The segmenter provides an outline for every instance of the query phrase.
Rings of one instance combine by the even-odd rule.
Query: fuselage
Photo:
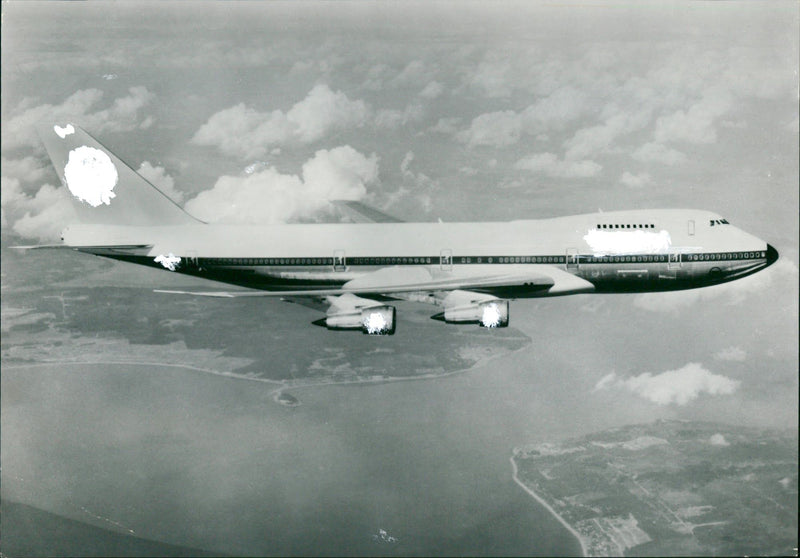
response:
[[[657,291],[692,288],[730,281],[762,269],[777,260],[777,252],[764,241],[733,226],[717,214],[701,210],[664,209],[607,212],[546,219],[503,222],[443,223],[294,224],[262,226],[194,225],[143,227],[102,225],[77,225],[64,231],[64,243],[81,251],[248,287],[267,290],[298,290],[336,287],[378,269],[396,266],[425,266],[433,276],[455,276],[479,273],[501,273],[530,266],[555,266],[592,283],[597,292]],[[549,295],[547,290],[517,287],[511,292],[495,289],[499,295],[516,298]]]

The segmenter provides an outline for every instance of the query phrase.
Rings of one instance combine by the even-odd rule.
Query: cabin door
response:
[[[441,270],[446,271],[452,271],[452,249],[443,249],[440,253],[440,264]]]
[[[579,263],[578,250],[575,248],[568,248],[566,252],[566,270],[579,270]]]
[[[337,272],[341,272],[346,270],[346,261],[345,250],[335,250],[333,256],[333,269]]]

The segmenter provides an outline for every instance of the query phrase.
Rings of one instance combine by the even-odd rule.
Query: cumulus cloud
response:
[[[713,88],[706,92],[699,101],[690,106],[688,110],[679,110],[668,116],[661,117],[656,121],[655,140],[660,143],[673,142],[684,142],[698,144],[715,142],[717,138],[715,123],[716,119],[728,112],[733,106],[733,97],[727,90],[720,88]]]
[[[432,179],[422,172],[415,172],[410,169],[411,164],[414,159],[414,153],[410,151],[406,153],[400,167],[401,173],[405,180],[414,182],[416,186],[427,188],[438,186],[438,182]]]
[[[128,95],[114,99],[112,103],[105,108],[97,108],[104,96],[103,90],[89,89],[77,91],[60,104],[42,104],[30,107],[32,100],[24,100],[20,105],[23,109],[4,124],[2,133],[3,143],[3,150],[39,145],[34,126],[41,121],[72,120],[95,133],[110,131],[128,131],[138,128],[146,128],[152,125],[153,117],[143,117],[140,113],[155,97],[145,87],[139,86],[128,89]]]
[[[732,346],[721,350],[714,355],[714,358],[718,360],[729,361],[734,361],[741,362],[745,360],[747,355],[746,351],[739,347],[735,346]]]
[[[477,90],[487,97],[492,98],[510,97],[512,90],[512,84],[509,76],[511,73],[511,64],[509,59],[505,57],[504,53],[498,54],[490,52],[485,60],[480,63],[474,71],[470,72],[467,84],[470,87]]]
[[[632,157],[637,160],[643,162],[656,162],[672,166],[682,163],[686,160],[686,154],[656,142],[648,142],[633,152]]]
[[[284,143],[311,143],[320,139],[331,131],[364,126],[369,116],[369,109],[363,100],[351,100],[341,91],[333,92],[325,83],[314,87],[305,98],[294,105],[287,111],[260,112],[241,103],[215,113],[198,130],[192,139],[192,143],[217,147],[225,153],[243,158],[262,157],[273,146]]]
[[[540,153],[530,155],[516,162],[514,168],[520,170],[525,170],[537,173],[541,173],[551,177],[566,178],[585,178],[595,176],[602,170],[602,166],[595,162],[590,160],[565,160],[559,159],[554,153]]]
[[[651,118],[651,109],[647,106],[636,109],[624,110],[613,105],[604,109],[609,115],[603,123],[598,125],[580,129],[571,138],[563,143],[566,150],[566,157],[570,159],[579,159],[608,151],[619,137],[639,130],[647,126]]]
[[[137,171],[138,175],[139,174],[174,201],[179,204],[183,202],[184,197],[184,193],[175,189],[175,183],[173,177],[166,173],[165,168],[160,166],[154,166],[147,161],[143,161]]]
[[[50,185],[43,185],[34,196],[29,196],[23,192],[18,179],[3,176],[0,180],[0,194],[4,227],[10,227],[18,234],[24,237],[50,241],[57,240],[65,227],[76,220],[75,211],[67,191],[63,188],[57,188]]]
[[[434,99],[440,96],[444,91],[444,86],[440,82],[436,81],[431,81],[420,91],[419,96],[425,98]]]
[[[564,86],[541,98],[520,112],[511,110],[499,111],[481,114],[473,119],[469,128],[457,134],[456,139],[471,146],[482,145],[501,147],[516,144],[524,133],[539,136],[548,131],[564,129],[572,122],[585,114],[590,109],[586,93],[571,86]],[[591,129],[580,132],[575,142],[586,141],[585,136],[592,133]],[[576,147],[566,146],[576,151],[575,156],[567,155],[572,158],[582,158]],[[611,123],[622,122],[623,118],[619,117]],[[594,151],[590,149],[587,153]]]
[[[595,390],[601,390],[615,388],[623,388],[658,405],[664,405],[675,404],[679,406],[683,406],[704,394],[713,395],[728,395],[733,393],[738,389],[740,382],[721,375],[714,374],[706,369],[700,363],[689,363],[680,369],[668,371],[658,374],[644,373],[640,375],[628,378],[621,378],[614,374],[607,375],[596,384]]]
[[[440,118],[434,126],[428,128],[428,131],[436,133],[451,134],[456,132],[460,123],[462,119],[458,117],[451,117],[449,118]]]
[[[650,174],[646,172],[644,172],[637,174],[633,174],[625,170],[620,178],[620,182],[625,185],[632,188],[638,188],[643,187],[652,183],[652,178]]]
[[[428,66],[423,60],[414,60],[410,62],[391,80],[390,85],[394,87],[416,86],[428,82],[433,74],[433,69]]]
[[[273,166],[241,176],[221,176],[211,190],[202,192],[185,204],[186,210],[201,219],[210,222],[260,224],[281,223],[293,218],[309,217],[327,205],[327,200],[336,199],[358,200],[366,196],[366,187],[376,181],[378,176],[378,157],[374,154],[368,157],[349,146],[342,146],[329,150],[320,150],[303,165],[301,176],[280,173]]]
[[[0,165],[3,176],[10,178],[15,178],[22,182],[32,183],[41,181],[45,177],[49,171],[47,167],[43,166],[39,160],[31,156],[28,156],[21,159],[8,159],[3,156]]]
[[[482,114],[473,119],[469,128],[457,134],[458,140],[471,146],[491,146],[499,148],[515,144],[519,141],[522,131],[522,117],[513,111],[508,110]]]
[[[404,110],[390,109],[382,109],[377,111],[374,120],[374,125],[380,129],[395,129],[412,122],[420,120],[423,114],[423,109],[421,105],[417,104],[410,104]]]
[[[525,121],[525,127],[533,133],[537,133],[546,130],[559,130],[565,128],[568,124],[581,117],[589,110],[588,96],[585,92],[572,86],[565,86],[558,89],[549,95],[540,99],[525,109],[522,114]]]

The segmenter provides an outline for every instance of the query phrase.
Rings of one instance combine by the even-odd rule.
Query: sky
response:
[[[777,248],[782,258],[769,269],[726,285],[671,293],[570,297],[512,302],[511,326],[530,338],[531,344],[482,374],[433,383],[420,397],[418,383],[378,388],[342,407],[340,424],[379,419],[386,406],[381,393],[403,393],[406,401],[442,397],[444,404],[431,406],[451,431],[472,431],[478,440],[502,439],[502,447],[580,435],[598,429],[660,418],[706,420],[753,426],[796,428],[798,415],[798,99],[800,7],[794,1],[738,2],[194,2],[2,2],[2,244],[53,242],[76,215],[31,126],[40,121],[77,123],[193,215],[213,223],[265,223],[337,220],[326,199],[358,199],[407,221],[483,221],[545,218],[604,210],[687,207],[713,211]],[[68,281],[43,269],[66,289],[81,287],[175,287],[176,276],[77,256],[74,264],[84,271]],[[322,416],[346,398],[338,390],[299,394],[331,448],[348,447],[362,460],[335,454],[350,465],[367,467],[371,454]],[[304,327],[309,316],[297,312],[291,319],[294,342],[316,359],[327,359],[331,341],[320,328]],[[392,345],[402,356],[413,352],[404,333],[428,318],[418,309],[398,306],[399,328]],[[283,303],[265,301],[242,310],[244,322],[275,324]],[[392,449],[413,462],[424,449],[398,442]],[[45,265],[42,259],[4,258],[4,278],[8,266]],[[363,345],[337,336],[345,359]],[[279,339],[281,332],[268,330],[265,339]],[[3,307],[15,304],[4,290]],[[440,323],[442,336],[456,331]]]

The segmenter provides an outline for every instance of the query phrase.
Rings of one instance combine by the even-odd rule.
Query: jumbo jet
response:
[[[207,224],[193,217],[78,126],[62,122],[39,131],[60,180],[72,195],[81,222],[64,229],[61,246],[89,254],[212,280],[227,290],[197,291],[162,290],[157,292],[220,297],[276,297],[327,309],[324,318],[313,322],[331,329],[353,329],[369,334],[394,334],[397,314],[391,300],[415,300],[439,305],[441,311],[432,317],[448,323],[473,323],[489,328],[509,325],[509,300],[574,294],[667,291],[715,285],[748,276],[773,264],[779,257],[773,246],[739,229],[714,212],[689,209],[660,209],[604,212],[545,219],[502,222],[406,223],[358,202],[337,201],[355,223],[246,226]]]

